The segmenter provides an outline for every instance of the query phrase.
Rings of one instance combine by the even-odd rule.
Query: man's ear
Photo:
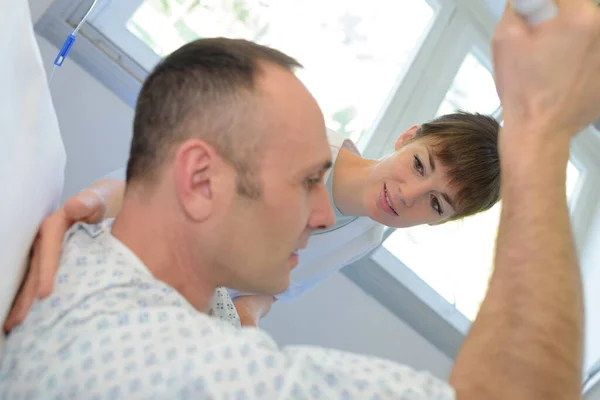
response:
[[[411,127],[406,131],[400,135],[395,144],[395,149],[396,151],[403,147],[408,141],[416,137],[417,133],[420,128],[420,125],[414,125]]]
[[[213,188],[215,175],[218,169],[219,157],[217,153],[213,147],[204,141],[199,139],[190,139],[181,144],[176,152],[174,161],[177,196],[180,203],[189,218],[195,221],[201,221],[207,218],[211,213],[214,206],[213,197]]]

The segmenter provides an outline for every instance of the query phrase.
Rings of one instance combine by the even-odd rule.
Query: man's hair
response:
[[[239,174],[238,191],[242,194],[253,197],[260,196],[260,186],[254,176],[256,160],[261,141],[261,132],[252,129],[252,108],[254,104],[251,97],[256,88],[257,77],[263,72],[261,63],[270,63],[284,68],[292,72],[301,66],[296,60],[277,50],[245,40],[221,38],[195,40],[183,46],[161,61],[144,82],[137,101],[130,155],[127,167],[127,182],[155,179],[157,171],[172,156],[177,145],[192,137],[201,138],[215,148],[219,155],[232,165]]]
[[[454,220],[488,210],[500,200],[500,163],[498,147],[498,137],[500,125],[493,117],[476,113],[457,112],[439,117],[421,126],[417,133],[416,140],[428,140],[433,154],[448,170],[450,185],[458,190],[455,200],[455,209],[456,213],[450,220]]]

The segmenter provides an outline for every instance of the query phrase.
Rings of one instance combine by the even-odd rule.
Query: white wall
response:
[[[264,320],[261,326],[266,330],[281,344],[304,344],[324,346],[352,352],[365,353],[406,364],[421,370],[427,370],[441,378],[448,378],[451,366],[451,360],[376,301],[365,293],[351,281],[340,273],[336,273],[305,296],[291,303],[274,304],[270,314]]]
[[[57,70],[52,82],[51,91],[67,154],[67,162],[66,177],[63,200],[72,195],[96,179],[114,170],[125,166],[127,160],[132,130],[133,110],[109,90],[71,60],[67,59],[62,67]],[[39,46],[48,74],[58,50],[45,39],[38,37]]]
[[[452,363],[449,359],[404,323],[371,298],[341,274],[336,275],[299,301],[289,304],[277,304],[270,315],[264,322],[264,326],[281,344],[304,344],[319,345],[374,355],[397,361],[421,369],[425,369],[442,378],[448,375]],[[67,153],[66,184],[63,199],[75,193],[97,178],[124,165],[127,159],[132,126],[133,110],[71,60],[67,60],[61,69],[56,72],[52,85],[52,94]],[[43,38],[38,38],[41,53],[48,72],[57,53],[58,49]],[[43,14],[51,0],[34,0],[31,4],[34,21]]]

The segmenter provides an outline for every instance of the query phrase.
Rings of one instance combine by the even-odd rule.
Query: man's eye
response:
[[[322,182],[322,176],[311,176],[313,177],[309,177],[306,179],[306,183],[308,187],[312,187]]]
[[[417,171],[419,174],[424,175],[424,168],[423,164],[420,159],[416,154],[414,157],[414,167]]]

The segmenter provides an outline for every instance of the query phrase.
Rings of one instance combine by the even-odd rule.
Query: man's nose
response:
[[[309,228],[313,230],[323,230],[331,228],[335,225],[335,215],[328,192],[325,185],[321,184],[314,199],[311,215],[309,221]]]

